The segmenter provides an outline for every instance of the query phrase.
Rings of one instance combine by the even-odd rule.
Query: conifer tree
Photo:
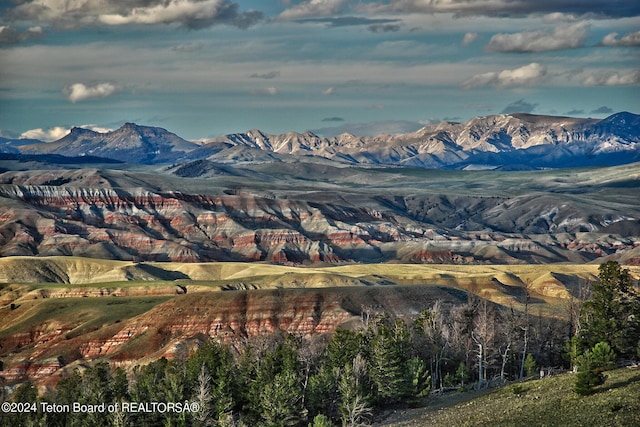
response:
[[[599,267],[598,282],[594,284],[592,298],[584,304],[582,312],[583,324],[579,337],[579,346],[583,349],[590,349],[599,342],[607,342],[619,356],[629,358],[637,358],[637,350],[640,339],[640,295],[637,290],[633,288],[633,280],[628,270],[622,268],[617,262],[609,261]]]

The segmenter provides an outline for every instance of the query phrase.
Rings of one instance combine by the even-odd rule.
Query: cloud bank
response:
[[[605,46],[632,46],[636,47],[640,46],[640,31],[636,31],[625,35],[618,39],[619,34],[615,32],[609,34],[604,37],[601,44]]]
[[[582,47],[587,36],[588,23],[579,23],[568,26],[559,26],[550,32],[544,31],[536,31],[507,34],[496,34],[490,40],[486,48],[487,51],[496,52],[538,52],[577,48]]]
[[[583,81],[584,86],[621,86],[640,85],[640,70],[626,70],[620,71],[608,70],[606,71],[597,71],[590,73]]]
[[[640,15],[640,3],[623,0],[610,0],[606,2],[599,0],[584,0],[580,1],[572,0],[391,0],[387,2],[378,1],[359,5],[359,9],[370,12],[421,13],[449,13],[460,15],[507,16],[515,17],[550,14],[561,14],[565,16],[578,15],[586,15],[594,17],[627,17]]]
[[[243,28],[247,28],[263,19],[263,12],[253,11],[240,12],[238,4],[227,0],[135,0],[114,2],[109,0],[75,1],[60,0],[26,0],[12,9],[8,9],[7,16],[9,20],[22,21],[31,21],[49,24],[61,28],[79,28],[97,25],[117,26],[131,24],[145,25],[162,24],[177,24],[190,29],[199,29],[218,24],[225,24]]]

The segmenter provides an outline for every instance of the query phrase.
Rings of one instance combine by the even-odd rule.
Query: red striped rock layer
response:
[[[462,302],[457,297],[438,287],[404,286],[384,287],[365,287],[361,286],[327,289],[286,289],[195,293],[176,296],[139,315],[120,321],[90,328],[82,333],[76,332],[87,327],[79,318],[57,318],[55,312],[51,314],[52,319],[32,327],[29,331],[18,331],[0,338],[0,356],[4,362],[4,370],[0,375],[7,383],[26,379],[45,379],[64,367],[79,362],[98,360],[108,360],[120,366],[127,366],[162,357],[186,357],[193,348],[192,343],[212,338],[238,348],[255,338],[287,332],[307,339],[331,332],[338,326],[350,322],[360,322],[362,307],[373,307],[400,316],[409,316],[440,299],[445,305]],[[113,301],[113,296],[95,297],[97,305],[101,301]]]
[[[91,189],[44,186],[10,186],[0,189],[0,195],[14,200],[13,206],[0,212],[0,255],[71,255],[143,260],[191,262],[223,260],[266,261],[285,263],[351,261],[353,251],[367,249],[372,250],[384,241],[409,239],[412,235],[380,212],[369,209],[350,209],[331,206],[313,206],[305,202],[245,195],[208,196],[177,193],[128,192],[114,189]]]

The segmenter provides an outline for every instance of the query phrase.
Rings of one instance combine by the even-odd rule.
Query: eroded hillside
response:
[[[165,356],[172,357],[189,354],[201,341],[211,337],[239,347],[249,339],[276,333],[289,333],[309,337],[332,331],[339,326],[359,326],[367,313],[382,311],[404,318],[410,318],[437,301],[449,307],[467,303],[471,297],[484,299],[522,311],[526,300],[534,314],[567,317],[570,298],[579,296],[597,274],[597,265],[515,265],[491,266],[378,264],[315,268],[301,268],[261,264],[229,263],[141,263],[62,257],[42,258],[12,257],[0,259],[1,285],[0,292],[0,356],[5,368],[1,376],[9,382],[30,378],[47,381],[79,364],[95,360],[107,360],[124,367]],[[634,277],[640,276],[640,269],[632,267]]]
[[[216,169],[214,164],[197,164],[199,178],[176,177],[176,167],[149,172],[103,169],[8,171],[0,175],[0,255],[78,256],[122,260],[198,262],[219,261],[265,261],[284,264],[360,262],[456,263],[599,262],[612,257],[628,264],[640,263],[640,203],[637,197],[640,165],[592,169],[528,173],[474,172],[344,168],[313,163],[295,163],[284,169],[268,163]]]

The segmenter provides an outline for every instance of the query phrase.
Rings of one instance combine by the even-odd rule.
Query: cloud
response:
[[[347,0],[308,0],[286,9],[279,15],[279,19],[284,20],[292,20],[315,16],[329,16],[334,15],[341,11]]]
[[[548,14],[543,17],[543,22],[548,23],[560,23],[575,22],[579,18],[573,14],[569,14],[561,12],[553,12]]]
[[[64,28],[79,28],[101,24],[114,26],[132,24],[152,25],[157,24],[171,24],[175,23],[190,29],[201,29],[217,24],[225,24],[243,28],[247,28],[263,19],[262,12],[254,11],[240,12],[238,4],[225,0],[136,0],[115,2],[108,0],[76,1],[56,0],[24,0],[15,8],[7,10],[7,17],[11,20],[41,22]]]
[[[628,17],[640,15],[640,5],[626,0],[609,0],[604,8],[602,0],[472,0],[390,0],[386,2],[363,3],[359,6],[359,10],[380,13],[388,12],[403,13],[451,13],[457,15],[505,16],[518,17],[534,15],[560,13],[564,15],[587,15],[595,17]]]
[[[330,87],[322,91],[323,95],[331,95],[335,93],[335,89],[334,87]]]
[[[619,34],[615,32],[613,32],[605,36],[602,41],[601,44],[605,46],[633,46],[637,47],[640,46],[640,30],[632,33],[627,34],[620,38],[618,38]]]
[[[250,94],[256,96],[273,96],[278,95],[280,91],[277,87],[266,87],[268,88],[256,89],[250,91]]]
[[[119,91],[119,87],[113,83],[105,82],[103,83],[99,83],[93,86],[87,86],[82,83],[75,83],[68,86],[63,89],[63,92],[68,99],[73,103],[95,98],[104,98],[112,95]]]
[[[493,86],[503,88],[521,86],[530,86],[535,84],[542,80],[547,73],[546,67],[535,62],[519,68],[511,70],[508,69],[497,72],[490,72],[476,75],[462,82],[460,86],[464,89],[486,86]]]
[[[70,128],[59,126],[55,126],[47,129],[38,128],[23,132],[20,136],[21,139],[35,139],[47,142],[60,139],[70,133]],[[112,129],[106,128],[91,124],[78,126],[78,127],[92,130],[96,132],[104,133],[112,131]]]
[[[475,41],[478,37],[478,33],[467,32],[464,36],[462,41],[462,45],[465,46],[469,45],[470,44]]]
[[[20,136],[21,139],[37,139],[43,141],[52,141],[57,140],[63,137],[69,133],[70,129],[58,126],[47,129],[37,128],[23,132]]]
[[[368,26],[368,30],[374,33],[381,33],[396,32],[400,30],[401,26],[397,24],[374,24]]]
[[[602,106],[598,108],[591,111],[590,110],[590,114],[611,114],[615,111],[614,110],[606,106]]]
[[[280,71],[270,71],[272,72],[264,73],[256,73],[252,74],[249,76],[250,78],[267,79],[272,79],[276,78],[280,76]]]
[[[341,122],[345,121],[345,119],[340,117],[330,117],[322,119],[322,122]]]
[[[609,70],[607,71],[598,71],[590,73],[583,81],[583,85],[588,86],[627,86],[640,84],[640,70],[631,70],[619,71]]]
[[[536,103],[529,103],[523,99],[514,102],[508,105],[502,110],[501,114],[522,113],[530,113],[539,105]]]
[[[567,26],[558,26],[552,32],[542,31],[536,31],[507,34],[496,34],[490,40],[486,48],[487,51],[496,52],[538,52],[577,48],[582,46],[587,36],[587,30],[589,26],[586,22]]]
[[[103,14],[98,17],[100,22],[109,25],[140,24],[168,24],[177,22],[190,29],[199,29],[209,27],[217,23],[226,23],[242,28],[246,28],[254,24],[262,18],[262,12],[251,12],[239,13],[237,4],[219,0],[204,0],[200,1],[186,0],[171,0],[151,6],[134,8],[127,14]]]
[[[41,37],[43,33],[43,29],[39,26],[35,26],[28,29],[22,32],[15,28],[11,26],[0,26],[0,45],[7,45],[14,44]]]
[[[565,113],[566,115],[573,116],[581,116],[585,114],[585,111],[581,109],[574,109]]]

